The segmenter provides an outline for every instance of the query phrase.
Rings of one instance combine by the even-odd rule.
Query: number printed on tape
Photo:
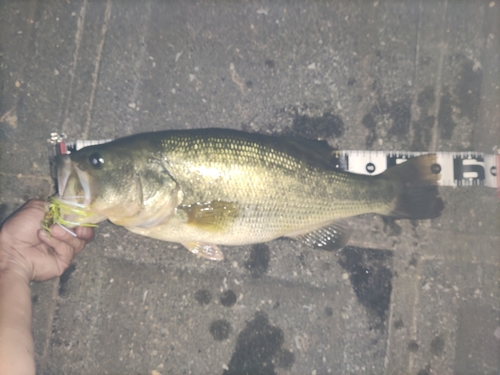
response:
[[[438,185],[445,186],[485,186],[495,188],[500,186],[497,172],[500,164],[500,154],[494,155],[471,152],[436,152],[437,159],[437,163],[432,166],[434,173],[441,173],[441,178]],[[427,152],[403,152],[385,151],[347,150],[336,152],[336,164],[339,169],[359,174],[372,175],[380,174],[388,168],[402,163],[410,158],[425,154]]]

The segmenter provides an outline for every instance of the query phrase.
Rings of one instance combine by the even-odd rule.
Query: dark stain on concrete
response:
[[[422,56],[419,61],[420,65],[424,66],[428,66],[433,60],[433,58],[429,56]]]
[[[411,149],[415,151],[420,150],[428,150],[432,139],[432,133],[435,121],[435,117],[429,113],[435,102],[435,88],[429,85],[425,87],[423,91],[419,93],[417,100],[417,104],[420,108],[420,116],[418,120],[414,122],[413,127],[414,133],[413,142]]]
[[[460,110],[461,115],[468,118],[474,124],[477,120],[479,107],[483,73],[480,67],[475,67],[475,62],[461,54],[455,56],[459,66],[459,72],[456,90],[457,103]]]
[[[437,336],[432,339],[431,344],[431,353],[436,356],[440,357],[443,353],[445,345],[445,339],[440,335]]]
[[[271,59],[266,59],[265,61],[265,65],[267,68],[274,69],[275,67],[275,61]]]
[[[394,321],[394,327],[396,330],[400,329],[404,327],[404,323],[402,319],[396,319],[398,320]]]
[[[76,269],[76,266],[73,262],[64,272],[60,277],[59,282],[59,287],[58,292],[59,296],[63,296],[66,294],[67,290],[67,283],[71,275]]]
[[[288,350],[280,350],[276,356],[276,360],[275,360],[277,367],[284,368],[282,369],[290,370],[293,365],[295,361],[295,358],[294,353]]]
[[[210,303],[211,299],[211,294],[208,290],[204,289],[202,289],[197,291],[196,290],[195,297],[196,301],[201,305],[206,305]]]
[[[425,116],[424,118],[419,120],[415,122],[414,131],[414,135],[413,142],[411,148],[414,151],[425,151],[429,149],[432,139],[432,133],[435,121],[435,116]]]
[[[398,140],[406,139],[410,128],[411,114],[411,102],[410,98],[406,98],[399,100],[389,102],[379,95],[375,104],[363,118],[362,123],[369,131],[365,143],[367,148],[371,148],[374,142],[377,138],[377,126],[383,126],[388,127],[387,134],[388,137],[394,137]],[[374,90],[378,90],[374,81],[372,87]],[[390,120],[388,124],[384,124],[388,119]]]
[[[270,257],[270,252],[269,247],[265,244],[257,244],[252,246],[249,259],[244,263],[244,267],[250,272],[253,278],[259,278],[263,276],[267,271],[269,265]]]
[[[307,268],[307,265],[305,259],[306,259],[304,253],[300,253],[297,257],[299,261],[302,268]]]
[[[226,290],[228,291],[223,292],[220,298],[220,301],[223,306],[227,307],[231,307],[236,303],[237,297],[235,293],[231,290]]]
[[[333,309],[331,307],[327,306],[326,308],[325,306],[324,312],[327,317],[331,317],[333,314]]]
[[[401,234],[402,230],[401,226],[400,226],[396,223],[395,218],[390,217],[382,216],[383,224],[384,222],[383,232],[388,236],[398,236]]]
[[[450,92],[448,87],[444,87],[442,93],[440,102],[440,106],[438,114],[438,125],[440,132],[440,137],[445,140],[451,139],[454,129],[457,125],[453,118],[453,103],[452,96]]]
[[[333,113],[325,112],[321,117],[311,117],[307,115],[302,115],[298,113],[298,109],[294,108],[294,117],[292,127],[294,134],[307,138],[316,139],[320,139],[337,138],[343,135],[345,126],[341,118]]]
[[[412,256],[409,262],[409,266],[416,267],[418,263],[418,256],[417,258],[416,254],[412,254]]]
[[[362,124],[370,131],[366,137],[365,145],[366,143],[367,148],[371,148],[375,140],[377,135],[376,132],[376,125],[377,125],[374,117],[372,113],[370,112],[364,116],[362,120]]]
[[[450,58],[450,68],[455,81],[443,87],[442,94],[440,100],[440,109],[438,115],[438,123],[441,137],[446,140],[451,139],[456,123],[457,119],[466,118],[470,123],[475,124],[478,118],[478,112],[480,104],[483,73],[481,67],[472,60],[462,54],[458,54]]]
[[[417,375],[430,375],[431,373],[431,369],[430,365],[426,365],[426,367],[418,371]]]
[[[410,130],[411,112],[411,102],[409,98],[401,100],[392,102],[389,108],[389,115],[392,121],[392,124],[388,132],[388,136],[396,136],[398,140],[402,139],[408,136],[409,128]]]
[[[430,108],[434,105],[435,101],[435,90],[434,86],[428,85],[419,94],[417,99],[417,103],[420,108],[425,112],[428,112]]]
[[[222,319],[220,320],[216,320],[211,323],[209,329],[209,331],[214,339],[214,340],[218,341],[222,341],[228,338],[232,330],[230,323],[226,320]]]
[[[414,340],[412,340],[408,343],[407,347],[409,352],[415,353],[417,352],[419,348],[419,344]]]
[[[321,266],[321,270],[326,271],[330,271],[331,269],[331,264],[328,262],[322,262]]]
[[[339,254],[339,263],[350,275],[350,280],[358,300],[366,309],[373,324],[373,328],[382,329],[387,318],[387,314],[389,307],[392,288],[392,253],[386,250],[369,249],[350,246],[346,246]]]
[[[245,328],[239,333],[236,344],[235,350],[228,365],[228,369],[223,372],[223,375],[240,375],[267,374],[271,375],[276,374],[275,369],[275,365],[288,369],[291,368],[295,360],[293,353],[287,350],[281,349],[284,342],[284,336],[283,332],[279,327],[273,326],[269,323],[268,316],[263,312],[257,312],[252,320],[247,323]]]

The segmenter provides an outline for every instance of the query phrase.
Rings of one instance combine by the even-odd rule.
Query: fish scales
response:
[[[246,243],[256,240],[260,242],[289,234],[306,233],[322,226],[338,218],[357,215],[362,213],[382,211],[388,207],[393,198],[390,184],[383,180],[345,173],[315,162],[304,153],[296,155],[292,154],[279,142],[279,138],[249,138],[238,134],[221,137],[194,137],[189,133],[182,133],[162,140],[163,154],[167,160],[169,172],[179,184],[184,194],[183,203],[190,204],[217,201],[235,202],[242,207],[241,214],[234,222],[232,226],[222,233],[210,233],[211,239],[219,243]],[[373,183],[381,185],[381,189],[373,189]],[[243,232],[247,238],[242,239]],[[179,226],[179,231],[185,231]]]

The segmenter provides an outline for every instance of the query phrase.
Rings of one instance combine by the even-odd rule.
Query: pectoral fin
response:
[[[228,229],[229,227],[239,215],[240,211],[239,206],[235,203],[216,200],[206,203],[199,203],[178,207],[178,209],[184,211],[187,216],[187,224],[209,232],[222,232]]]
[[[343,220],[338,220],[330,225],[297,237],[296,238],[310,246],[329,251],[335,251],[345,246],[349,239],[352,231],[347,222]]]
[[[223,253],[216,245],[212,244],[203,243],[197,242],[189,242],[181,244],[192,253],[197,255],[211,260],[215,260],[219,261],[224,259]]]

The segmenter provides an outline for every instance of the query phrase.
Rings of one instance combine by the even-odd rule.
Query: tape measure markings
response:
[[[489,187],[496,188],[500,186],[498,175],[498,166],[500,163],[500,155],[492,155],[474,152],[435,152],[437,159],[437,163],[432,167],[436,173],[440,173],[441,177],[437,184],[444,186],[478,186],[483,185]],[[388,168],[402,163],[410,158],[425,154],[429,154],[429,152],[409,152],[352,150],[336,151],[334,157],[334,161],[339,169],[355,173],[367,175],[376,175],[381,173]]]

